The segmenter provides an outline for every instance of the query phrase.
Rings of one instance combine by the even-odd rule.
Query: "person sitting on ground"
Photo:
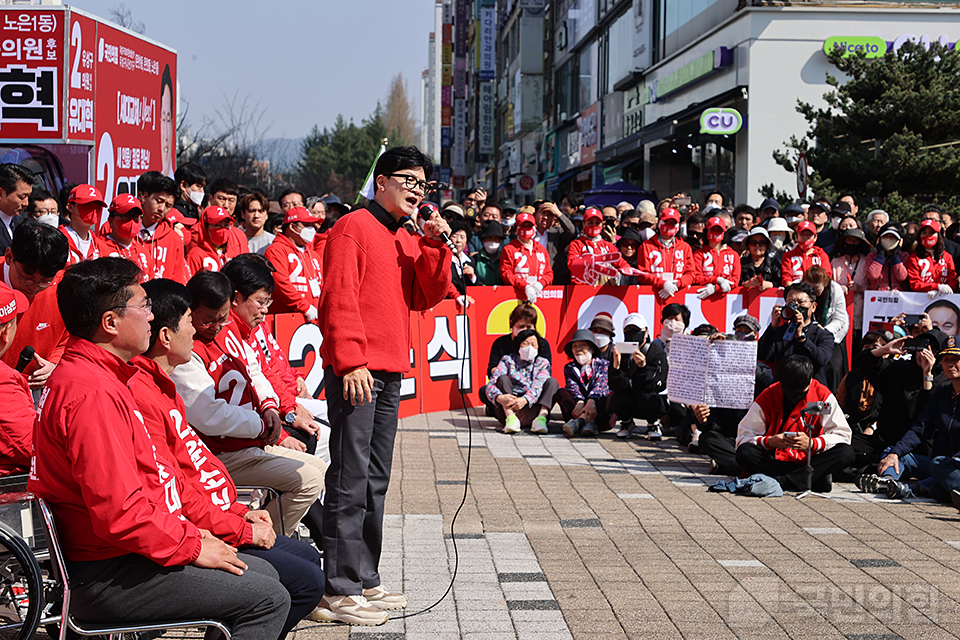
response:
[[[140,201],[136,198],[129,194],[118,194],[112,201],[108,209],[109,213],[108,221],[104,224],[96,238],[99,243],[98,251],[101,256],[123,257],[135,263],[144,273],[145,278],[149,265],[147,253],[139,239],[143,213]]]
[[[691,312],[685,305],[677,303],[672,303],[663,307],[661,314],[661,334],[658,338],[654,340],[664,351],[668,351],[671,339],[675,335],[683,334],[689,325],[691,317]]]
[[[792,284],[802,280],[803,274],[812,266],[820,266],[829,269],[830,259],[824,249],[816,245],[818,235],[814,223],[809,221],[801,221],[796,228],[796,235],[797,241],[795,246],[785,252],[781,260],[782,264],[781,274],[783,287],[787,287]]]
[[[75,264],[86,259],[95,259],[100,257],[99,250],[100,246],[96,230],[100,223],[103,208],[107,206],[100,191],[90,184],[80,184],[71,190],[66,206],[69,216],[69,222],[59,228],[69,242],[69,252],[68,265]]]
[[[789,356],[796,354],[805,356],[813,362],[815,379],[826,386],[827,380],[826,369],[833,355],[835,342],[833,334],[819,326],[815,320],[817,309],[817,295],[814,287],[804,281],[786,286],[784,293],[785,305],[778,304],[773,307],[771,323],[761,335],[758,346],[758,359],[766,362],[773,368],[775,379],[779,380],[778,368]]]
[[[600,312],[592,319],[589,329],[594,335],[594,342],[598,349],[595,357],[602,358],[612,363],[614,351],[614,341],[616,337],[616,333],[611,314],[606,312]]]
[[[34,455],[28,490],[47,501],[62,534],[62,550],[71,567],[71,595],[79,617],[88,622],[126,623],[178,619],[214,619],[225,623],[236,640],[278,639],[290,609],[290,595],[277,579],[279,575],[265,560],[240,553],[193,522],[193,517],[209,513],[203,500],[194,499],[169,471],[177,462],[160,457],[140,415],[131,387],[137,383],[138,369],[129,362],[149,348],[152,303],[139,283],[143,276],[136,264],[117,256],[84,261],[70,268],[57,290],[59,311],[72,337],[61,362],[47,384],[34,429]]]
[[[741,266],[740,285],[749,288],[755,288],[762,292],[777,286],[781,282],[782,267],[780,261],[775,255],[771,255],[771,241],[767,230],[760,226],[756,226],[749,231],[746,243],[746,253],[740,260]]]
[[[492,372],[490,381],[486,384],[486,397],[494,403],[497,418],[505,427],[504,432],[510,434],[518,433],[522,426],[530,426],[533,434],[546,434],[549,412],[554,403],[554,397],[559,388],[557,381],[550,376],[550,361],[538,355],[541,338],[535,329],[526,329],[519,332],[514,339],[514,351],[504,355]]]
[[[514,308],[509,317],[510,332],[500,336],[493,342],[489,356],[486,374],[488,380],[492,378],[493,371],[500,362],[504,355],[515,352],[514,341],[521,331],[529,329],[535,330],[539,317],[537,308],[529,302],[521,302]],[[486,416],[494,417],[495,404],[486,396],[486,385],[480,387],[478,394],[486,409]],[[539,342],[539,350],[538,355],[552,363],[552,350],[546,338],[540,337]]]
[[[617,416],[620,422],[617,437],[623,439],[636,435],[650,434],[655,441],[662,433],[659,421],[669,412],[669,404],[666,394],[666,383],[669,367],[666,354],[661,343],[650,341],[650,332],[646,319],[640,313],[632,313],[625,318],[623,328],[625,343],[635,343],[637,347],[630,353],[621,354],[615,347],[609,375],[609,383],[612,391],[609,411]],[[638,426],[634,420],[643,420],[648,426]]]
[[[262,255],[275,239],[275,235],[266,231],[264,227],[268,216],[269,204],[265,196],[257,191],[243,197],[238,205],[239,222],[247,239],[248,245],[251,251]]]
[[[725,293],[729,293],[732,287],[740,285],[741,260],[737,251],[724,244],[724,236],[727,230],[726,224],[720,217],[711,217],[706,223],[706,242],[693,254],[694,272],[693,285],[702,287],[697,294],[699,298],[704,299],[712,295],[719,290]]]
[[[271,314],[290,313],[301,313],[307,322],[315,322],[318,316],[319,300],[323,285],[322,264],[312,245],[321,222],[304,207],[298,206],[287,209],[281,231],[263,254],[276,270],[273,274],[275,285],[274,299],[269,311]]]
[[[0,416],[0,477],[15,474],[28,473],[30,466],[33,426],[37,414],[26,378],[12,367],[0,360],[0,396],[4,404],[4,410]],[[29,305],[25,295],[0,281],[0,358],[8,351],[14,340],[17,330],[18,318],[26,312]]]
[[[302,518],[313,540],[319,542],[322,538],[314,504],[323,488],[326,465],[321,459],[305,453],[306,445],[285,433],[279,413],[279,398],[260,368],[258,357],[240,336],[231,312],[234,290],[230,280],[221,273],[205,270],[193,276],[187,285],[191,298],[192,321],[196,331],[190,362],[177,367],[171,376],[185,405],[188,422],[200,433],[208,447],[221,459],[237,484],[268,486],[281,492],[280,505],[284,535],[293,535]]]
[[[565,423],[563,427],[565,435],[569,438],[576,436],[595,436],[597,432],[611,428],[611,417],[607,411],[611,393],[608,381],[609,361],[597,357],[598,351],[592,331],[580,329],[576,331],[563,350],[572,359],[564,367],[565,387],[557,391],[557,400]]]
[[[482,223],[480,231],[477,235],[481,249],[471,254],[471,258],[476,276],[476,280],[471,284],[476,285],[495,286],[502,285],[500,274],[500,256],[502,248],[505,244],[505,232],[500,222],[495,220],[488,220]]]
[[[826,372],[827,385],[833,392],[849,368],[846,347],[846,340],[850,325],[845,295],[841,286],[831,278],[827,270],[819,266],[813,266],[804,273],[803,280],[813,287],[817,296],[815,317],[817,324],[833,335],[834,347]]]
[[[267,511],[250,509],[237,501],[237,489],[228,471],[186,421],[183,402],[169,376],[177,367],[191,361],[194,330],[192,323],[189,292],[183,284],[167,279],[157,279],[144,283],[143,287],[152,304],[148,352],[132,359],[140,374],[131,389],[158,458],[177,463],[166,468],[174,471],[185,492],[207,507],[191,520],[230,545],[269,562],[279,574],[279,580],[290,594],[291,606],[280,637],[284,636],[313,611],[323,594],[325,582],[319,551],[307,543],[275,534],[272,519]]]
[[[690,416],[691,423],[694,427],[690,448],[691,453],[699,452],[711,457],[711,468],[710,473],[724,475],[739,475],[742,470],[736,462],[736,439],[739,425],[747,413],[747,409],[737,409],[709,407],[705,404],[694,406]],[[760,329],[759,321],[748,314],[743,314],[734,320],[734,338],[739,341],[757,341]],[[758,361],[755,368],[755,380],[754,395],[755,399],[774,382],[771,369],[764,363]]]
[[[855,455],[850,443],[851,432],[835,398],[826,387],[813,378],[814,366],[808,357],[796,354],[785,359],[779,368],[779,381],[768,388],[758,396],[739,425],[737,438],[736,463],[748,474],[763,474],[775,478],[785,490],[830,492],[832,488],[832,474],[840,471],[853,462]],[[825,413],[805,415],[801,413],[811,403],[823,403]],[[808,487],[807,453],[811,454],[812,477]]]

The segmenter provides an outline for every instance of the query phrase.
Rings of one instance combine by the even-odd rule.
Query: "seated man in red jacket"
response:
[[[0,477],[29,471],[33,425],[36,414],[33,399],[26,380],[23,375],[5,363],[0,362],[0,398],[5,408],[0,414]],[[18,316],[26,312],[28,305],[26,297],[20,292],[13,289],[4,283],[0,283],[0,356],[9,350],[17,331]]]
[[[828,493],[832,488],[832,474],[852,464],[856,455],[851,444],[852,432],[834,396],[824,385],[813,379],[813,364],[806,356],[792,355],[782,362],[778,369],[779,382],[770,386],[758,396],[739,425],[736,443],[736,462],[749,474],[764,474],[775,478],[785,490],[810,490]],[[804,411],[809,403],[823,403],[823,413],[808,413]],[[807,466],[808,448],[812,456],[813,476],[808,487]]]
[[[138,195],[142,208],[142,225],[139,238],[147,261],[147,280],[158,278],[172,279],[183,284],[187,279],[183,239],[175,231],[173,223],[167,219],[167,215],[172,209],[178,193],[178,189],[173,179],[163,175],[157,171],[149,171],[140,176],[137,182]]]
[[[71,337],[60,363],[45,387],[35,426],[29,490],[47,501],[60,528],[64,553],[71,572],[73,615],[88,622],[142,622],[177,619],[215,619],[226,623],[235,639],[259,640],[279,637],[290,607],[290,598],[268,562],[241,553],[193,522],[209,511],[196,494],[185,489],[171,469],[177,464],[158,455],[130,388],[137,383],[139,370],[129,362],[149,348],[151,301],[139,284],[142,274],[136,264],[116,256],[84,261],[70,269],[58,290],[58,307]]]
[[[314,240],[322,219],[313,216],[305,207],[295,206],[286,211],[281,232],[263,253],[275,269],[273,276],[275,287],[270,313],[301,313],[308,322],[316,321],[320,294],[322,285],[320,260],[313,248]]]
[[[233,546],[242,547],[245,553],[265,559],[278,571],[280,581],[291,595],[291,606],[281,637],[313,611],[323,594],[325,577],[320,567],[321,557],[318,551],[307,543],[276,535],[270,515],[266,510],[252,510],[237,501],[236,488],[227,470],[186,421],[184,406],[169,375],[176,367],[191,361],[194,331],[189,292],[184,285],[167,279],[156,279],[142,285],[153,303],[149,351],[130,362],[140,369],[139,379],[132,389],[159,457],[177,462],[172,469],[181,476],[185,491],[198,493],[208,510],[203,519],[193,521]]]

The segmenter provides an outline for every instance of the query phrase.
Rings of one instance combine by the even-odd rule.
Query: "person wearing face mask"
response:
[[[94,259],[100,257],[96,228],[99,224],[102,211],[106,204],[100,192],[93,185],[81,184],[71,190],[66,207],[70,217],[68,224],[59,226],[60,230],[67,239],[69,246],[68,266],[86,259]]]
[[[500,276],[504,283],[513,287],[518,299],[535,302],[543,288],[552,284],[554,273],[547,248],[535,239],[537,231],[535,217],[528,213],[521,213],[516,216],[516,237],[502,249],[500,260]]]
[[[658,220],[655,211],[641,211],[639,222],[637,227],[642,243],[654,237],[656,233],[656,227]],[[652,209],[652,205],[649,201],[643,201],[641,204],[647,203],[651,205],[649,208]]]
[[[554,396],[559,388],[558,382],[550,376],[550,362],[539,355],[540,337],[535,329],[524,329],[513,339],[514,351],[503,356],[493,371],[485,388],[487,397],[494,405],[497,419],[504,425],[504,432],[510,434],[518,433],[522,426],[529,425],[533,434],[545,435],[548,431],[547,419],[554,402]]]
[[[638,266],[640,273],[638,280],[641,284],[652,285],[658,289],[658,296],[662,299],[668,299],[693,282],[693,261],[691,248],[685,241],[677,237],[680,224],[680,212],[671,207],[662,209],[657,229],[657,235],[641,245]]]
[[[140,201],[129,194],[117,194],[108,208],[109,214],[108,220],[101,229],[101,233],[96,237],[99,244],[98,251],[101,256],[115,256],[125,258],[135,263],[139,268],[145,272],[149,263],[147,254],[139,239],[139,234],[142,224],[142,209]]]
[[[471,255],[477,280],[472,284],[491,286],[503,285],[500,276],[500,255],[505,233],[500,222],[493,220],[488,220],[482,223],[478,237],[480,241],[481,248]]]
[[[957,287],[957,275],[952,256],[945,251],[939,222],[928,218],[920,224],[919,241],[915,252],[908,257],[905,263],[910,290],[920,292],[927,292],[931,299],[941,295],[951,295]]]
[[[814,365],[807,357],[796,354],[785,359],[779,371],[780,380],[758,396],[739,425],[737,437],[736,461],[747,474],[765,474],[777,480],[783,489],[801,491],[810,488],[818,492],[830,492],[832,488],[832,474],[839,472],[853,462],[855,455],[851,442],[851,430],[833,394],[813,377]],[[826,408],[826,414],[801,416],[801,412],[808,403],[823,402]],[[811,455],[810,463],[813,468],[812,483],[808,488],[807,463],[808,449]]]
[[[609,374],[609,383],[612,391],[609,412],[616,415],[619,420],[618,438],[623,439],[652,433],[660,433],[659,421],[669,412],[669,404],[666,393],[666,384],[669,367],[666,354],[662,345],[656,341],[650,342],[650,332],[646,319],[640,313],[631,313],[624,319],[623,329],[625,343],[636,343],[636,349],[630,354],[620,354],[615,348]],[[647,425],[638,426],[635,420],[643,420]]]
[[[830,261],[826,251],[815,244],[817,239],[817,232],[813,222],[803,221],[797,225],[796,232],[797,242],[795,247],[785,252],[782,259],[782,286],[786,287],[801,280],[804,272],[812,266],[820,266],[829,269]]]
[[[605,359],[612,363],[614,353],[613,340],[616,334],[611,315],[605,312],[601,312],[596,315],[591,322],[589,329],[594,335],[594,342],[598,349],[596,357]]]
[[[178,166],[174,174],[174,179],[179,189],[179,198],[174,206],[186,217],[199,220],[201,206],[205,197],[204,189],[207,182],[207,175],[203,168],[196,163],[191,162]]]
[[[740,285],[749,288],[756,288],[762,292],[774,287],[775,283],[779,283],[782,273],[780,260],[771,254],[770,248],[771,244],[767,230],[760,226],[755,226],[749,233],[745,243],[746,249],[743,256],[740,260],[741,268]]]
[[[59,227],[61,223],[59,212],[59,206],[55,197],[49,192],[41,188],[35,188],[29,198],[27,206],[22,215],[23,220],[31,219],[55,228]]]
[[[595,436],[599,430],[609,430],[611,417],[607,409],[611,393],[608,380],[608,376],[610,363],[606,359],[596,357],[598,352],[593,333],[588,330],[578,329],[563,350],[572,359],[564,367],[565,387],[558,391],[556,398],[565,422],[563,428],[565,435],[569,438],[576,436]]]
[[[854,309],[853,326],[855,335],[859,336],[862,324],[864,292],[867,279],[866,258],[871,248],[863,231],[857,228],[842,231],[840,239],[835,248],[838,254],[831,263],[833,279],[841,288],[845,295],[852,291],[854,295]]]
[[[814,319],[817,312],[817,293],[813,286],[805,282],[799,282],[788,286],[784,292],[785,305],[775,304],[772,313],[771,323],[760,337],[758,345],[758,359],[766,362],[771,365],[777,379],[779,379],[779,366],[790,356],[796,354],[803,355],[813,363],[815,379],[826,387],[827,382],[826,371],[834,352],[834,335],[817,324]]]
[[[689,324],[691,316],[691,312],[686,306],[678,303],[671,303],[662,308],[661,315],[661,335],[654,342],[666,351],[668,350],[670,341],[674,335],[683,334]]]
[[[631,228],[625,228],[616,243],[616,246],[624,261],[631,267],[636,268],[637,264],[639,247],[644,241],[638,230]],[[622,273],[617,276],[616,283],[619,286],[628,286],[638,284],[637,276],[633,275],[625,275]]]
[[[867,273],[867,284],[866,289],[883,291],[902,290],[907,289],[907,270],[901,254],[903,232],[902,228],[895,222],[891,222],[884,225],[880,230],[876,249],[867,256],[864,268]]]
[[[777,262],[781,262],[783,254],[789,249],[792,242],[793,232],[785,218],[770,218],[765,227],[769,235],[771,245],[768,253],[771,257],[776,258]],[[782,277],[779,273],[776,282],[778,282]]]
[[[233,217],[224,209],[218,206],[209,206],[204,209],[199,222],[193,233],[196,244],[187,252],[187,272],[191,277],[203,270],[218,271],[228,261],[238,255],[249,252],[244,235],[233,232]]]
[[[597,208],[589,207],[584,211],[584,225],[582,235],[571,242],[567,250],[567,265],[575,284],[600,285],[609,284],[617,274],[634,275],[636,270],[623,259],[615,245],[603,238],[604,220],[602,213]]]
[[[727,229],[726,225],[720,217],[712,217],[706,223],[706,243],[693,254],[694,272],[694,279],[693,284],[702,286],[698,293],[700,299],[707,298],[718,290],[728,294],[733,287],[739,285],[741,268],[740,254],[724,244],[724,236]]]
[[[291,207],[285,214],[282,231],[263,254],[277,270],[273,273],[275,285],[270,313],[301,313],[308,323],[316,321],[322,283],[321,266],[320,261],[313,248],[313,242],[320,219],[314,216],[304,207]]]

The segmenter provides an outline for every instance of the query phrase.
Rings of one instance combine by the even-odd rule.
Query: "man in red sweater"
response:
[[[0,477],[29,471],[33,425],[36,413],[32,396],[24,376],[8,365],[0,361],[0,396],[4,404],[4,410],[0,414]],[[0,282],[0,356],[9,350],[17,331],[17,317],[25,313],[29,305],[25,295]]]
[[[138,196],[142,206],[142,226],[140,230],[139,239],[147,262],[146,279],[165,278],[185,284],[187,277],[183,242],[166,216],[172,209],[178,193],[178,189],[174,180],[156,171],[147,171],[137,180]]]
[[[295,206],[286,211],[281,231],[264,253],[275,269],[273,275],[275,286],[270,313],[301,313],[308,322],[316,321],[322,281],[320,260],[312,247],[321,219],[313,216],[305,207]]]
[[[450,229],[435,213],[423,228],[424,236],[418,239],[402,228],[403,221],[416,215],[434,163],[416,147],[394,147],[379,157],[374,170],[375,196],[366,207],[341,218],[330,231],[324,258],[325,285],[321,293],[318,323],[324,339],[319,350],[325,366],[325,383],[331,427],[331,463],[327,473],[323,523],[327,591],[313,619],[369,625],[382,624],[388,617],[386,610],[405,608],[407,602],[404,595],[383,589],[378,570],[381,548],[384,501],[389,482],[398,418],[401,378],[410,368],[410,311],[427,309],[442,301],[451,281],[451,252],[439,237]]]
[[[83,262],[71,268],[58,289],[58,307],[71,337],[61,363],[43,391],[35,427],[29,490],[48,501],[64,538],[63,549],[72,570],[74,616],[92,622],[139,622],[174,619],[209,618],[225,621],[235,638],[254,640],[279,637],[290,606],[290,598],[270,564],[258,558],[237,555],[236,549],[193,523],[205,507],[170,472],[175,462],[162,458],[154,448],[130,388],[137,383],[138,369],[129,362],[149,348],[151,303],[139,282],[142,276],[138,267],[128,260],[108,257]]]
[[[830,261],[823,249],[815,245],[818,235],[814,223],[807,221],[802,221],[796,227],[795,234],[797,239],[796,246],[785,252],[782,258],[782,286],[786,287],[793,283],[801,281],[804,273],[812,266],[820,266],[826,269],[830,269]]]

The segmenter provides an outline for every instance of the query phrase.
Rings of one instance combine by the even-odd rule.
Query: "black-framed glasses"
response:
[[[425,195],[432,185],[425,181],[418,180],[415,176],[407,174],[397,173],[388,174],[391,177],[403,178],[403,186],[407,189],[412,191],[416,190]]]
[[[124,309],[140,309],[145,310],[149,313],[152,309],[152,299],[148,298],[141,304],[137,305],[133,305],[127,304],[111,307],[111,310]]]

